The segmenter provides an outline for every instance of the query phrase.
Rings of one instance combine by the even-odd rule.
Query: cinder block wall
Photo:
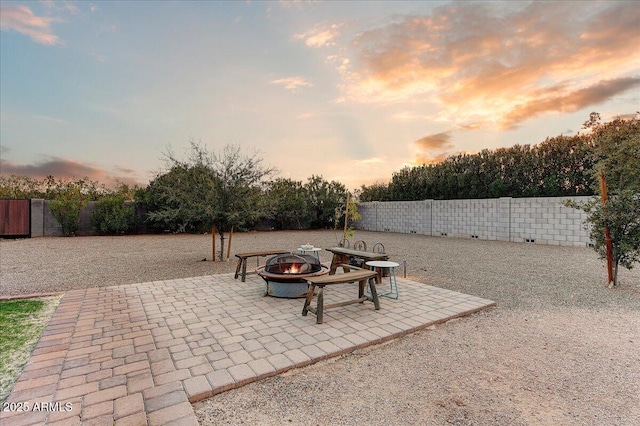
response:
[[[31,237],[52,237],[63,236],[62,227],[52,213],[49,207],[51,200],[35,199],[31,199]],[[95,209],[95,203],[91,202],[81,210],[80,217],[80,228],[77,235],[94,235],[98,234],[93,229],[91,225],[91,214]]]
[[[521,242],[552,245],[587,246],[590,242],[590,236],[583,226],[586,216],[584,212],[564,206],[564,200],[571,199],[578,202],[587,201],[591,197],[563,197],[515,198],[506,197],[497,199],[435,200],[388,202],[373,202],[361,203],[358,208],[363,218],[355,224],[356,229],[386,232],[411,233],[435,236]]]

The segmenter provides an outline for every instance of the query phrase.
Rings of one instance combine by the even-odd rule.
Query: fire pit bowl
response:
[[[267,287],[266,295],[281,298],[301,298],[306,296],[308,288],[306,278],[328,274],[329,269],[321,264],[318,258],[309,255],[281,254],[268,259],[265,265],[257,268],[256,272],[265,280]]]

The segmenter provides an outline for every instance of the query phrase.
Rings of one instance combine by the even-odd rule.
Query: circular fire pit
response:
[[[275,297],[286,298],[300,298],[306,296],[308,288],[306,278],[328,274],[329,269],[321,264],[319,259],[313,256],[307,255],[283,254],[269,258],[264,266],[257,268],[256,272],[264,279],[267,285],[267,295]]]

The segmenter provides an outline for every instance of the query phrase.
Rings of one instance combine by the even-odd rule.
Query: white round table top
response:
[[[323,249],[321,248],[316,247],[310,248],[304,248],[300,247],[296,250],[304,252],[313,252],[320,251]]]
[[[389,261],[370,261],[366,262],[366,265],[374,267],[386,268],[397,267],[399,266],[399,264],[395,262]]]

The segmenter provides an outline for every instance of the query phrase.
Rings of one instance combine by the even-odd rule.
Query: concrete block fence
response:
[[[355,224],[356,229],[384,232],[411,233],[435,236],[533,243],[540,244],[575,246],[588,246],[591,242],[589,233],[583,226],[586,216],[582,211],[563,206],[563,202],[568,199],[580,202],[588,200],[592,197],[564,197],[514,198],[507,197],[495,199],[439,200],[383,202],[368,202],[359,204],[359,211],[363,218]],[[62,236],[61,227],[49,209],[49,200],[31,199],[31,237]],[[91,213],[95,208],[94,203],[90,203],[81,211],[79,235],[96,235],[90,224]],[[137,232],[142,233],[147,231],[141,223]]]
[[[51,200],[37,199],[31,199],[31,237],[42,237],[63,236],[61,225],[53,215],[49,207]],[[77,235],[96,235],[97,233],[92,229],[91,222],[91,214],[95,209],[95,203],[91,202],[80,211],[80,228]]]
[[[592,242],[589,233],[583,226],[586,216],[583,211],[563,206],[565,200],[570,199],[579,202],[588,201],[591,197],[575,197],[504,198],[490,199],[438,200],[379,202],[369,202],[361,203],[358,208],[363,218],[354,225],[357,229],[370,231],[408,233],[435,236],[505,241],[568,246],[587,246]]]

